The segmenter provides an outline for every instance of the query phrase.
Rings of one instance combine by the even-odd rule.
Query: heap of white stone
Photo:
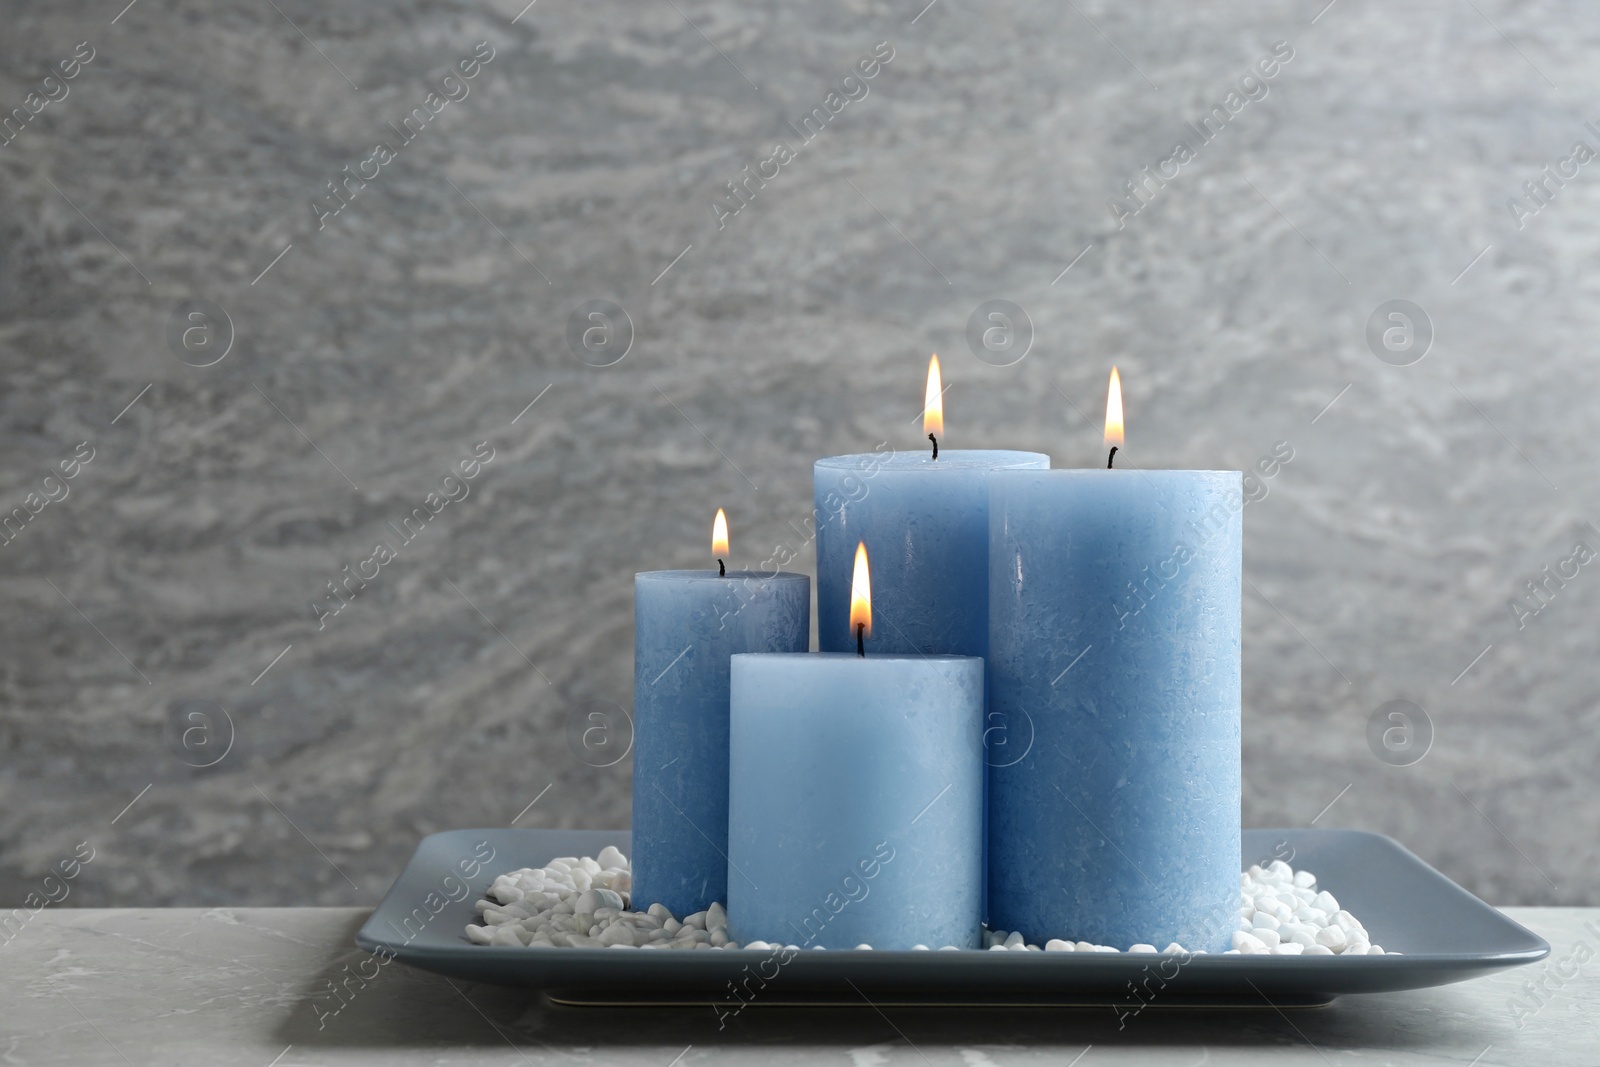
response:
[[[482,922],[466,926],[467,937],[477,944],[539,947],[768,950],[783,947],[756,940],[742,946],[729,938],[726,911],[720,902],[680,920],[658,902],[642,912],[631,911],[631,869],[628,858],[610,845],[596,857],[561,857],[539,869],[525,868],[500,875],[476,906]],[[1228,954],[1321,955],[1384,954],[1383,948],[1372,944],[1363,926],[1326,891],[1317,891],[1315,876],[1276,860],[1266,868],[1255,865],[1241,875],[1238,922]],[[1054,939],[1041,946],[1026,943],[1020,932],[983,931],[984,947],[996,951],[1119,952],[1117,947]],[[1129,953],[1186,953],[1174,943],[1161,950],[1150,944],[1134,944]]]

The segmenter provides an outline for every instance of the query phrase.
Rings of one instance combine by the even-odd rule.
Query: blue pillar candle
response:
[[[1241,688],[1242,475],[1236,471],[1089,470],[997,472],[991,479],[989,714],[1028,755],[989,772],[989,911],[991,926],[1021,932],[1030,942],[1074,938],[1117,947],[1178,942],[1190,950],[1225,951],[1235,924],[1241,849]]]
[[[979,947],[983,784],[982,740],[983,662],[977,658],[880,656],[869,655],[735,655],[732,660],[729,799],[728,906],[730,936],[741,944],[751,940],[849,950],[864,943],[880,949]]]
[[[989,506],[988,479],[994,469],[1011,466],[1048,468],[1050,458],[1040,453],[996,450],[940,450],[936,461],[929,450],[915,453],[876,453],[830,457],[818,461],[813,469],[817,551],[819,646],[823,652],[853,652],[856,637],[848,625],[851,559],[858,543],[865,542],[872,550],[875,649],[886,654],[946,654],[984,656],[987,650]]]
[[[730,656],[746,652],[805,652],[809,646],[811,579],[802,574],[679,570],[636,574],[632,899],[636,910],[660,902],[680,918],[727,899],[729,684]]]

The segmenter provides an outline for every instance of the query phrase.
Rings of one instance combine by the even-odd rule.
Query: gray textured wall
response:
[[[948,446],[1042,449],[1062,465],[1097,463],[1104,375],[1115,360],[1127,385],[1132,464],[1247,467],[1285,441],[1294,455],[1246,512],[1245,822],[1366,827],[1391,834],[1496,903],[1597,902],[1597,565],[1583,566],[1521,630],[1507,600],[1594,532],[1598,162],[1518,221],[1507,202],[1594,132],[1596,11],[1580,3],[1314,3],[1002,4],[860,0],[758,6],[711,0],[586,3],[399,4],[147,0],[71,6],[7,3],[0,105],[24,108],[50,67],[88,40],[95,56],[0,152],[0,504],[18,508],[83,441],[94,458],[0,550],[0,899],[12,905],[82,839],[97,849],[71,904],[373,902],[422,833],[470,825],[626,825],[631,764],[590,767],[568,745],[570,723],[631,698],[631,573],[701,563],[710,511],[728,507],[740,563],[763,560],[808,510],[812,459],[887,442],[915,449],[925,358],[940,351],[950,383]],[[484,440],[495,457],[357,599],[320,628],[311,605]],[[480,40],[495,58],[320,231],[312,203],[347,163],[353,170]],[[770,155],[880,41],[894,58],[741,212],[716,224],[723,184]],[[978,360],[963,336],[974,307],[996,297],[1024,307],[1035,331],[1027,358],[1004,368]],[[600,298],[626,308],[636,337],[622,362],[588,366],[564,339],[570,312]],[[1435,334],[1429,350],[1379,360],[1364,335],[1372,312],[1394,298],[1420,304]],[[215,365],[167,338],[175,307],[198,299],[226,309],[233,345]],[[1425,708],[1434,739],[1420,763],[1368,742],[1369,717],[1397,698]],[[1294,57],[1203,147],[1188,129],[1282,40]],[[1182,138],[1197,155],[1120,227],[1107,201]]]

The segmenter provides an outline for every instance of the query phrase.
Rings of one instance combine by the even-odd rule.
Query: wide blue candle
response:
[[[866,655],[735,655],[732,661],[727,912],[732,939],[847,950],[864,943],[880,949],[979,947],[980,922],[983,767],[981,750],[983,663],[977,658]]]
[[[985,655],[987,650],[989,506],[988,478],[994,469],[1010,466],[1048,468],[1050,458],[1040,453],[996,450],[940,450],[937,460],[927,452],[847,455],[820,459],[814,466],[814,502],[817,534],[819,646],[823,652],[853,652],[856,637],[848,625],[851,563],[857,544],[865,541],[872,553],[874,648],[883,653]]]
[[[637,910],[659,901],[680,918],[726,899],[728,806],[729,656],[744,652],[804,652],[809,646],[810,578],[801,574],[678,570],[636,574],[632,900]]]
[[[1075,939],[1122,948],[1141,943],[1218,951],[1228,949],[1236,920],[1241,847],[1241,685],[1242,475],[1236,471],[1089,470],[997,472],[991,479],[989,713],[1028,754],[1011,765],[989,768],[989,914],[992,927],[1021,932],[1028,940]]]

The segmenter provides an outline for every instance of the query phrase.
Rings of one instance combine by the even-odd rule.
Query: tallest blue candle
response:
[[[1030,943],[1057,937],[1125,948],[1137,943],[1225,951],[1235,925],[1241,850],[1240,657],[1243,480],[1239,471],[1087,470],[999,471],[991,479],[989,714],[1028,747],[1026,756],[1008,766],[991,766],[989,778],[989,914],[992,927],[1021,932]]]
[[[987,650],[988,610],[989,476],[1002,467],[1048,468],[1050,458],[1040,453],[994,450],[941,450],[934,460],[931,448],[913,453],[877,453],[831,457],[817,461],[813,472],[817,530],[819,646],[822,652],[855,652],[855,636],[848,624],[852,560],[858,544],[864,542],[872,554],[875,646],[883,654],[984,656]]]
[[[1005,467],[1049,468],[1049,457],[1038,453],[994,450],[942,450],[938,441],[944,432],[942,375],[936,354],[929,360],[922,425],[931,447],[911,453],[880,452],[824,458],[814,465],[814,500],[818,565],[819,646],[822,652],[853,652],[856,638],[849,626],[852,565],[858,543],[866,545],[872,557],[875,649],[888,654],[985,656],[988,640],[988,478],[991,471]]]

